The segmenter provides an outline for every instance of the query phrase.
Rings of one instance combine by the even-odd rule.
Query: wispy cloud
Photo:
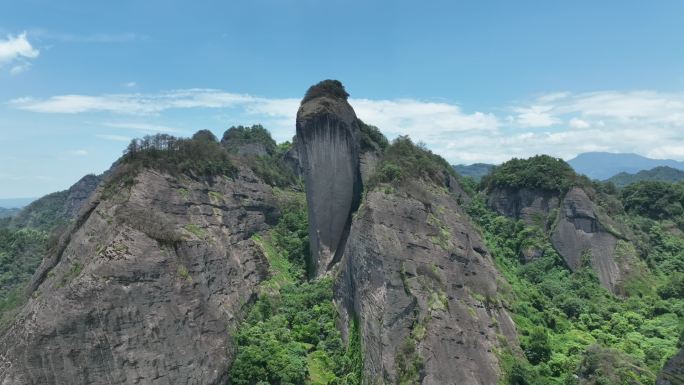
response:
[[[585,151],[635,152],[651,156],[684,159],[684,121],[684,93],[666,93],[654,91],[602,91],[586,93],[561,92],[541,95],[531,100],[491,109],[505,112],[499,114],[481,111],[468,111],[456,103],[406,99],[385,100],[349,99],[359,117],[368,123],[376,125],[390,138],[405,134],[424,142],[433,150],[454,162],[500,162],[511,158],[546,153],[566,159]],[[270,129],[278,141],[292,137],[299,98],[267,98],[212,89],[183,89],[149,94],[131,93],[96,95],[59,95],[43,99],[25,98],[10,100],[9,105],[15,108],[33,112],[71,114],[90,112],[102,112],[119,117],[132,116],[137,118],[105,122],[102,126],[148,132],[188,133],[183,129],[150,123],[152,116],[162,115],[169,110],[184,109],[219,109],[227,124],[244,124],[248,122],[260,122]]]
[[[50,30],[38,28],[30,30],[30,33],[37,38],[59,42],[68,43],[123,43],[142,39],[145,37],[132,32],[100,33],[95,33],[77,34]]]
[[[255,102],[255,97],[209,89],[188,89],[186,90],[176,90],[154,94],[142,94],[138,93],[124,94],[108,94],[96,96],[88,95],[59,95],[44,99],[37,99],[28,97],[13,99],[8,103],[15,108],[28,111],[47,113],[71,114],[89,112],[107,112],[125,115],[154,115],[169,109],[196,108],[228,108]]]
[[[0,68],[7,64],[11,65],[10,73],[14,75],[21,73],[30,66],[29,60],[37,58],[40,54],[40,51],[33,46],[28,40],[26,32],[24,32],[15,36],[9,34],[5,40],[0,40]]]
[[[81,149],[75,149],[77,150],[72,150],[67,152],[68,155],[81,157],[82,156],[86,156],[89,154],[87,150]]]
[[[142,122],[106,122],[101,125],[114,128],[128,129],[140,131],[153,132],[171,132],[171,133],[184,131],[178,128],[161,125],[153,124]]]
[[[126,136],[110,134],[97,134],[95,136],[101,139],[113,141],[128,142],[130,142],[132,138]]]

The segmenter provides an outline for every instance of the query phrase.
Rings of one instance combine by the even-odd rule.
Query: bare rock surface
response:
[[[225,384],[232,356],[230,334],[241,317],[243,307],[254,297],[257,284],[268,276],[267,261],[251,236],[267,229],[277,215],[271,188],[243,169],[237,179],[219,178],[212,183],[179,178],[147,170],[140,173],[131,187],[99,188],[85,205],[72,230],[64,236],[58,251],[43,262],[30,287],[31,297],[14,321],[0,335],[0,385],[101,384]]]
[[[558,208],[560,199],[557,192],[535,189],[524,188],[516,189],[496,188],[488,194],[487,204],[493,209],[500,214],[517,220],[520,219],[529,225],[540,225],[545,229],[549,229],[554,221],[549,219],[549,215],[553,210]]]
[[[369,191],[353,222],[344,255],[340,263],[336,294],[344,321],[358,320],[363,350],[365,380],[371,384],[412,383],[428,385],[455,385],[496,384],[499,376],[499,364],[495,351],[508,341],[511,346],[518,346],[515,327],[507,312],[502,308],[497,295],[505,283],[498,274],[479,234],[451,194],[444,189],[415,181],[401,187],[395,192],[387,194],[382,188]]]
[[[565,260],[570,269],[574,271],[581,267],[584,255],[596,272],[602,285],[615,293],[621,277],[620,269],[615,259],[616,248],[619,240],[614,233],[610,231],[610,220],[606,217],[599,219],[599,210],[582,189],[575,187],[570,190],[563,199],[558,221],[551,236],[551,240],[554,247]]]

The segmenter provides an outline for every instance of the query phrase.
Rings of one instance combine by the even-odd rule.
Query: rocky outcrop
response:
[[[562,202],[558,221],[551,235],[551,240],[554,247],[564,259],[569,268],[574,271],[578,270],[582,265],[584,256],[587,258],[586,262],[590,264],[596,272],[602,285],[612,291],[617,293],[617,286],[621,278],[620,269],[615,259],[615,254],[618,243],[618,238],[609,218],[605,216],[599,219],[599,210],[582,189],[575,186],[566,194]]]
[[[522,220],[529,225],[537,225],[547,230],[553,225],[554,218],[551,214],[553,210],[558,209],[560,200],[557,192],[538,189],[521,188],[517,189],[509,188],[495,188],[488,193],[487,202],[489,206],[501,215],[516,219]]]
[[[236,326],[244,307],[254,296],[257,285],[269,275],[267,261],[251,236],[267,229],[278,217],[271,188],[258,180],[250,171],[242,170],[235,179],[215,178],[211,184],[143,169],[132,186],[126,184],[101,186],[85,205],[72,230],[62,237],[62,243],[55,254],[46,259],[34,276],[30,298],[17,317],[0,335],[0,385],[101,384],[226,384],[227,368],[232,359],[230,333]]]
[[[496,384],[499,376],[499,365],[495,351],[508,341],[511,346],[518,346],[514,324],[499,302],[498,292],[503,281],[497,272],[480,236],[451,193],[424,182],[412,181],[387,194],[382,187],[367,192],[363,205],[355,215],[344,254],[340,263],[336,297],[340,304],[342,319],[347,325],[358,321],[364,360],[364,377],[368,384],[386,384],[403,383],[453,385]]]
[[[102,177],[91,174],[85,176],[68,189],[65,203],[64,212],[65,217],[70,218],[75,218],[81,208],[87,201],[100,183]]]
[[[673,357],[666,363],[657,380],[655,385],[684,385],[684,349],[681,349],[678,354]]]
[[[297,113],[297,146],[300,165],[305,178],[310,232],[311,267],[315,275],[321,275],[331,267],[339,258],[347,236],[353,211],[358,207],[362,190],[359,166],[359,154],[358,123],[354,111],[347,101],[347,95],[342,85],[338,81],[326,80],[310,88]]]

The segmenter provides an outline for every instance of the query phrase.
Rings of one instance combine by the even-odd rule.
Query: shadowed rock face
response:
[[[488,194],[488,205],[501,215],[516,219],[520,219],[529,225],[539,225],[548,230],[554,222],[548,218],[550,212],[554,209],[558,208],[559,202],[559,198],[556,192],[525,188],[517,189],[502,189],[496,188]]]
[[[684,385],[684,349],[681,349],[678,354],[671,358],[665,365],[656,382],[656,385]]]
[[[590,264],[596,272],[602,285],[615,293],[621,276],[620,270],[615,260],[615,252],[618,240],[606,227],[610,223],[603,223],[599,220],[597,207],[581,188],[573,188],[565,196],[562,203],[558,221],[551,236],[551,240],[554,247],[563,257],[570,269],[574,271],[580,268],[582,264],[582,256],[586,254],[590,257]],[[608,218],[602,218],[604,222],[609,222]]]
[[[368,384],[413,383],[427,385],[456,385],[495,384],[499,375],[499,363],[493,349],[502,347],[497,334],[505,336],[512,346],[518,346],[514,324],[496,299],[500,278],[480,236],[454,198],[442,189],[415,181],[389,195],[377,189],[368,192],[361,208],[355,216],[340,268],[336,297],[341,305],[342,320],[349,324],[353,316],[358,320],[364,359],[364,376]],[[412,377],[407,369],[417,362],[423,367]]]
[[[257,284],[268,276],[267,262],[260,249],[249,237],[267,229],[275,220],[276,211],[271,189],[245,170],[234,180],[219,178],[211,185],[183,178],[178,179],[152,171],[144,171],[136,177],[136,184],[103,198],[103,190],[97,191],[85,206],[72,231],[64,238],[60,252],[46,259],[34,278],[32,296],[12,324],[0,334],[0,384],[25,385],[92,384],[224,384],[227,380],[227,367],[232,360],[230,329],[236,327],[243,305],[254,297]]]
[[[300,165],[305,178],[308,208],[311,250],[311,266],[313,274],[320,275],[328,270],[339,257],[338,251],[342,251],[350,223],[352,213],[358,206],[362,189],[359,167],[359,146],[357,118],[351,106],[347,103],[344,89],[340,83],[335,81],[324,81],[312,87],[308,92],[297,114],[297,145]]]

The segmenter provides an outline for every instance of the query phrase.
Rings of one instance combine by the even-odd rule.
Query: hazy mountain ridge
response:
[[[633,174],[622,172],[606,180],[608,182],[612,183],[619,188],[641,181],[658,181],[674,183],[684,180],[684,171],[666,166],[659,166],[649,170],[643,170]]]
[[[577,155],[575,158],[568,160],[568,164],[570,164],[576,172],[586,175],[592,179],[605,180],[623,172],[633,174],[643,170],[650,170],[659,166],[665,166],[680,170],[684,170],[684,162],[668,159],[654,159],[645,157],[637,154],[626,153],[588,152]]]

